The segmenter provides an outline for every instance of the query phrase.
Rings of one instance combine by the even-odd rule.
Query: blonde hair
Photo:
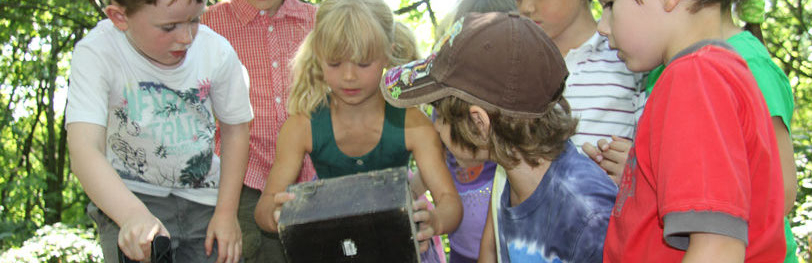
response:
[[[400,34],[409,33],[408,30],[396,30],[393,15],[387,4],[380,0],[326,0],[320,5],[316,14],[316,22],[314,28],[303,41],[293,60],[292,74],[293,78],[292,85],[287,107],[289,114],[304,114],[309,117],[311,112],[321,105],[326,105],[329,88],[324,79],[324,74],[319,61],[338,61],[347,60],[357,63],[369,62],[381,58],[386,58],[390,67],[409,60],[401,57],[409,50],[408,43],[404,42],[399,44],[398,40],[408,41],[409,37],[396,37]],[[412,36],[411,49],[416,50]]]
[[[417,48],[417,41],[412,31],[404,24],[400,22],[395,22],[395,42],[393,48],[393,52],[396,54],[394,60],[391,64],[394,65],[401,65],[420,58],[421,57]]]
[[[450,96],[431,103],[437,115],[437,120],[449,125],[451,142],[466,150],[474,152],[478,149],[486,149],[489,153],[490,158],[500,165],[508,169],[515,167],[521,160],[533,167],[539,166],[539,159],[553,160],[564,151],[567,141],[575,132],[578,120],[572,117],[567,105],[561,108],[557,106],[538,118],[519,118],[506,115],[499,110],[486,110],[490,121],[490,129],[487,137],[483,137],[479,129],[469,116],[469,108],[473,105],[456,97]]]

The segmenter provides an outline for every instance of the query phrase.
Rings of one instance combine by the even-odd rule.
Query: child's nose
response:
[[[598,23],[597,29],[598,33],[604,36],[608,37],[611,33],[611,28],[607,16],[608,10],[604,9],[602,16]]]
[[[353,80],[356,78],[356,70],[352,63],[343,63],[343,65],[341,65],[345,68],[342,70],[343,74],[343,78],[348,81]]]
[[[189,25],[187,24],[177,32],[180,34],[177,37],[177,41],[181,44],[187,45],[191,43],[194,37],[194,31],[195,31],[198,24],[193,24]]]

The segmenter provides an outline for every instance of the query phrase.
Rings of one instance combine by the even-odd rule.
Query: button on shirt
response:
[[[241,61],[249,72],[250,84],[250,99],[255,115],[250,131],[249,159],[244,184],[255,189],[264,189],[265,181],[275,158],[276,139],[283,123],[288,116],[285,106],[290,86],[290,71],[289,64],[301,42],[314,26],[316,7],[299,1],[284,1],[276,13],[271,16],[264,10],[257,10],[245,0],[233,0],[229,2],[221,2],[211,7],[201,18],[202,22],[227,39],[236,50]],[[306,157],[299,181],[312,180],[316,175],[308,156]],[[218,132],[216,149],[219,154],[220,141]]]

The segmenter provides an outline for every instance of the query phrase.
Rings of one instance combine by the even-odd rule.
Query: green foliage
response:
[[[812,2],[804,0],[773,0],[769,5],[766,15],[766,21],[762,25],[767,48],[778,65],[782,68],[789,78],[795,98],[795,111],[791,125],[796,159],[798,182],[798,194],[796,200],[796,208],[790,216],[794,234],[799,244],[800,252],[800,258],[807,262],[811,260],[812,252],[810,245],[812,241],[812,162],[812,140],[809,133],[812,122],[812,92],[812,38],[810,34],[812,30]]]
[[[56,94],[65,90],[69,55],[75,43],[102,15],[88,1],[52,0],[31,0],[27,1],[3,1],[0,5],[0,40],[2,44],[0,59],[0,103],[3,108],[0,117],[0,178],[0,215],[0,250],[19,246],[41,226],[62,221],[87,227],[91,225],[83,214],[87,198],[69,173],[65,146],[61,112],[64,102],[55,101]]]
[[[92,229],[68,227],[60,223],[52,225],[47,225],[36,231],[36,235],[25,241],[22,247],[13,249],[3,252],[0,256],[0,262],[74,262],[78,263],[91,262],[103,262],[102,251],[100,245],[96,242],[94,232]]]

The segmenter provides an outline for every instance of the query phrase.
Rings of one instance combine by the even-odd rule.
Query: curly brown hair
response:
[[[483,147],[488,150],[490,158],[507,169],[515,167],[522,160],[533,167],[539,166],[539,159],[553,160],[565,149],[567,140],[575,133],[578,120],[572,116],[567,107],[560,107],[556,106],[540,117],[534,118],[518,118],[502,114],[500,110],[486,110],[490,120],[490,126],[487,138],[483,137],[476,125],[469,117],[469,108],[473,105],[456,97],[451,96],[435,101],[432,105],[437,115],[437,120],[449,125],[451,142],[460,146],[465,150],[475,151]]]

